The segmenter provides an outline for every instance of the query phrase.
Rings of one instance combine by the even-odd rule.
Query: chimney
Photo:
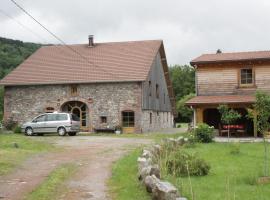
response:
[[[94,36],[93,35],[89,35],[88,38],[89,42],[88,46],[90,47],[94,47]]]
[[[222,50],[220,49],[219,48],[216,52],[216,54],[218,54],[222,53]]]

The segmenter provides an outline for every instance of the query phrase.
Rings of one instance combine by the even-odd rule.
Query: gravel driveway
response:
[[[47,140],[54,143],[56,146],[63,147],[63,151],[38,155],[30,158],[26,161],[11,174],[1,177],[0,178],[0,199],[10,199],[14,200],[21,199],[27,194],[37,187],[50,173],[53,170],[58,166],[65,163],[75,162],[79,165],[78,169],[74,175],[69,181],[65,182],[68,192],[62,195],[61,199],[69,200],[74,199],[106,200],[110,198],[107,193],[106,181],[108,180],[111,174],[111,168],[112,164],[130,150],[141,145],[150,144],[153,140],[132,138],[123,138],[94,136],[58,137],[53,136],[49,137],[31,137],[31,139],[38,140]]]

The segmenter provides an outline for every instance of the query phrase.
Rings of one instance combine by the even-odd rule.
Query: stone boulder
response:
[[[152,158],[147,158],[149,159],[142,157],[138,157],[137,161],[138,165],[138,170],[140,171],[144,168],[150,166],[152,162],[151,159]]]
[[[152,149],[152,153],[156,155],[160,155],[162,147],[160,147],[162,146],[157,144],[155,145],[154,145]]]
[[[176,143],[179,145],[183,145],[185,143],[184,138],[183,136],[180,136],[176,139]]]
[[[153,199],[156,200],[175,200],[179,197],[180,197],[177,190],[171,183],[167,182],[159,181],[153,189]]]
[[[147,159],[151,158],[152,156],[152,154],[149,150],[145,149],[144,149],[142,154],[141,157],[143,157]]]
[[[139,170],[139,172],[138,179],[142,181],[144,181],[144,179],[148,176],[154,175],[159,178],[160,178],[160,170],[158,165],[152,165],[145,167]]]
[[[160,180],[154,175],[150,175],[152,176],[147,176],[144,181],[144,182],[147,192],[152,193],[158,182],[160,182]]]

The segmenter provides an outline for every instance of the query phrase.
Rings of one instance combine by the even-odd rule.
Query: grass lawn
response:
[[[44,152],[49,151],[54,149],[54,147],[48,143],[36,141],[32,140],[27,137],[23,135],[15,134],[8,134],[0,133],[0,175],[3,175],[9,172],[23,161],[29,156],[36,153]],[[14,143],[18,144],[18,148],[14,148]]]
[[[215,200],[219,199],[232,200],[252,200],[256,199],[261,200],[265,200],[269,199],[270,193],[270,184],[262,185],[258,185],[255,179],[263,174],[263,161],[264,151],[262,143],[240,143],[240,154],[231,154],[232,144],[216,143],[211,143],[209,144],[197,144],[195,148],[187,148],[186,150],[190,152],[196,152],[211,165],[211,169],[209,175],[201,177],[192,177],[191,180],[192,189],[196,200]],[[180,188],[181,194],[191,200],[191,189],[188,178],[177,178],[167,175],[162,177],[171,181]]]
[[[136,150],[127,155],[116,162],[113,166],[112,172],[112,176],[108,183],[110,188],[110,192],[113,198],[113,200],[151,200],[150,196],[146,191],[142,184],[138,181],[137,174],[137,158],[140,154],[141,153],[141,149],[136,149]]]
[[[40,186],[39,186],[26,197],[25,200],[37,200],[35,199],[42,200],[54,200],[59,199],[59,195],[64,193],[65,188],[63,184],[64,181],[66,180],[75,172],[76,166],[75,164],[65,164],[55,169]]]

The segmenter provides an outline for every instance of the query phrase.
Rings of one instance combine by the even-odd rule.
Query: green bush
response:
[[[177,124],[177,128],[181,128],[181,124]]]
[[[13,128],[13,132],[16,133],[21,133],[21,127],[18,125],[17,125]]]
[[[208,174],[210,169],[210,165],[205,161],[197,156],[197,154],[190,154],[182,150],[178,150],[180,151],[173,152],[168,158],[166,164],[168,172],[173,175],[178,176],[182,176],[182,177],[190,175],[191,176],[203,176]]]
[[[197,126],[199,127],[196,127],[194,131],[195,137],[198,142],[207,143],[209,143],[213,141],[214,135],[214,128],[204,123],[202,123]]]

